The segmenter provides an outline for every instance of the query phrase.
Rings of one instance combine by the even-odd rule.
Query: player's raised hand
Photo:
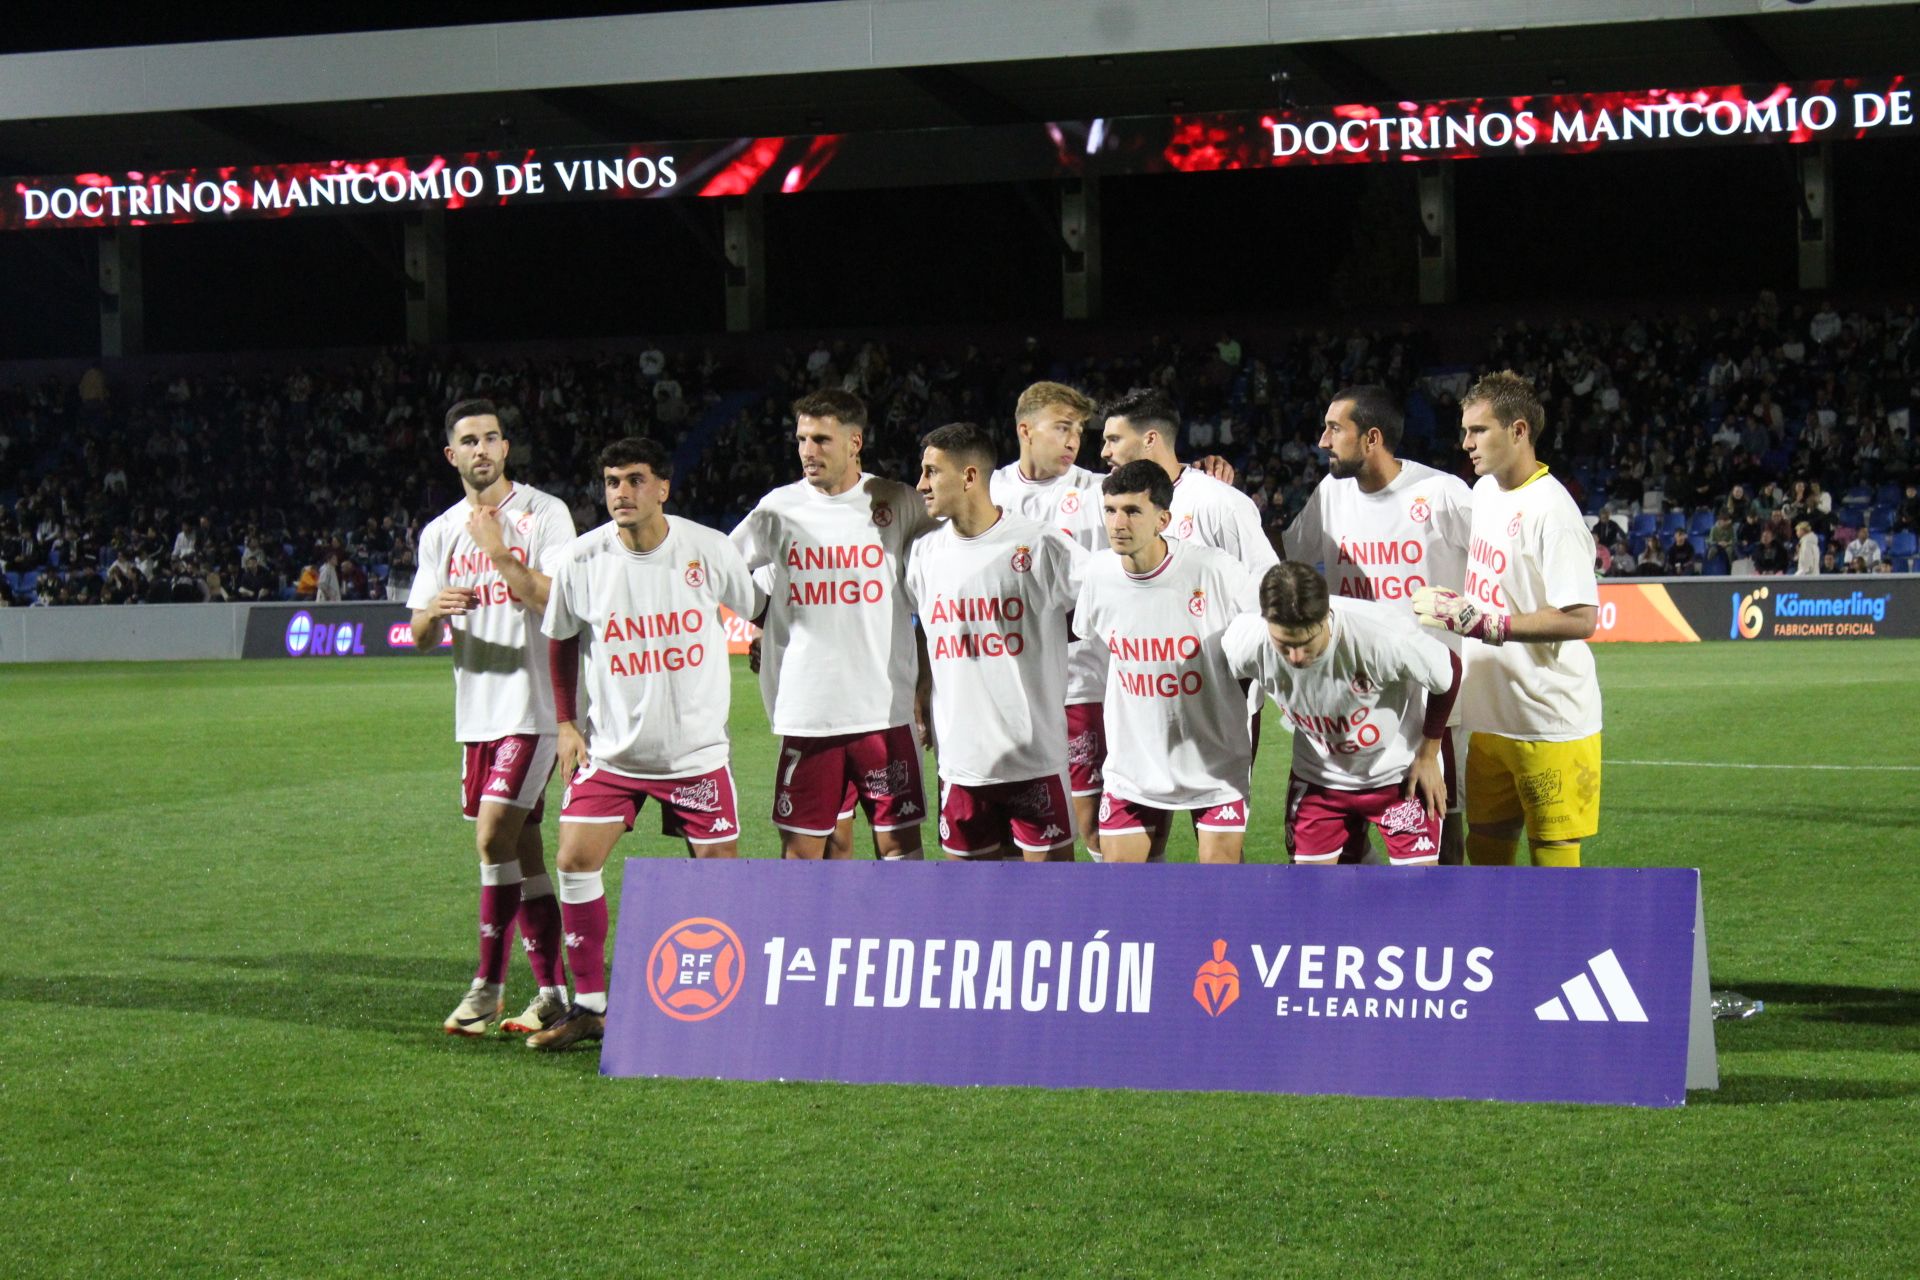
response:
[[[470,588],[450,587],[443,590],[436,595],[432,609],[434,617],[457,617],[464,616],[477,605],[477,593]]]
[[[588,763],[589,752],[585,738],[572,722],[563,722],[558,725],[557,752],[557,763],[563,779],[570,779]]]
[[[1498,645],[1506,641],[1510,620],[1507,614],[1483,608],[1467,597],[1446,588],[1427,586],[1416,591],[1413,597],[1414,612],[1422,625]]]
[[[470,513],[466,527],[469,535],[481,551],[491,556],[504,550],[506,545],[498,508],[490,506],[476,506]]]

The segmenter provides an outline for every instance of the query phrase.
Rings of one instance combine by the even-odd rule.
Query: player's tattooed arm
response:
[[[474,508],[468,519],[467,531],[481,551],[487,555],[514,597],[536,614],[543,614],[546,608],[551,581],[548,576],[537,572],[513,556],[505,540],[498,508],[481,506]]]

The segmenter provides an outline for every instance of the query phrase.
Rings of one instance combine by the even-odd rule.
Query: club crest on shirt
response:
[[[684,579],[688,587],[697,589],[703,586],[705,581],[705,573],[701,562],[697,559],[689,562],[684,574]]]
[[[871,511],[872,522],[876,527],[885,528],[890,526],[894,518],[894,514],[890,503],[881,501],[873,503]]]
[[[513,518],[513,528],[524,537],[531,532],[534,521],[533,514],[529,511],[522,511],[515,514]]]
[[[1187,604],[1187,611],[1193,616],[1198,618],[1203,616],[1206,608],[1206,591],[1201,588],[1195,588]]]
[[[1431,517],[1431,508],[1426,498],[1422,497],[1416,497],[1411,504],[1409,510],[1409,519],[1415,523],[1426,523]]]
[[[1063,513],[1070,515],[1077,513],[1081,506],[1080,496],[1077,490],[1069,490],[1061,499],[1059,503],[1059,510]]]
[[[1516,512],[1509,521],[1506,532],[1509,537],[1517,536],[1521,530],[1523,517],[1522,513]]]
[[[1193,536],[1194,528],[1194,518],[1190,513],[1181,517],[1176,536],[1182,539],[1189,539]]]
[[[1018,545],[1009,561],[1013,571],[1019,573],[1026,573],[1030,571],[1032,564],[1032,559],[1030,547],[1026,545]]]
[[[1376,692],[1377,686],[1364,671],[1356,674],[1350,682],[1350,688],[1355,695],[1365,697]]]

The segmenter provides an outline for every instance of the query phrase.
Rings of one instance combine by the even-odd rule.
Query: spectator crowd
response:
[[[1035,337],[950,346],[848,338],[750,356],[747,342],[563,354],[484,355],[394,351],[350,362],[213,367],[204,361],[144,379],[112,379],[102,369],[0,385],[0,604],[405,599],[420,525],[459,498],[456,476],[442,460],[444,406],[472,394],[495,399],[512,446],[509,474],[567,500],[581,529],[603,520],[593,456],[615,436],[649,434],[677,451],[674,508],[726,529],[768,489],[793,478],[788,403],[828,384],[860,393],[870,407],[866,468],[912,482],[922,432],[947,421],[975,420],[997,431],[1005,458],[1015,450],[1009,409],[1021,388],[1043,377],[1075,383],[1099,401],[1145,384],[1169,390],[1184,410],[1182,456],[1227,455],[1273,532],[1287,524],[1325,470],[1316,446],[1330,393],[1351,383],[1382,383],[1410,407],[1403,454],[1460,473],[1457,394],[1480,372],[1509,366],[1536,382],[1548,410],[1544,455],[1594,520],[1597,562],[1608,576],[1913,571],[1920,510],[1909,417],[1920,388],[1914,306],[1842,312],[1824,301],[1781,303],[1765,292],[1740,311],[1502,325],[1472,344],[1472,360],[1440,362],[1431,335],[1414,329],[1297,332],[1250,344],[1222,331],[1202,341],[1154,334],[1092,353],[1052,350]],[[1083,461],[1098,467],[1097,422],[1083,445]]]

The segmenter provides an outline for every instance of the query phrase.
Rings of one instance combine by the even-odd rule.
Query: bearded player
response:
[[[560,913],[544,862],[540,825],[556,752],[554,710],[537,631],[539,615],[546,605],[553,563],[574,535],[565,503],[506,477],[509,446],[492,402],[470,398],[447,410],[445,457],[461,476],[464,498],[427,524],[419,540],[418,569],[408,599],[414,643],[421,650],[435,650],[445,627],[452,627],[456,740],[463,744],[463,813],[473,822],[480,863],[479,964],[471,987],[442,1025],[449,1035],[483,1035],[503,1013],[508,956],[517,919],[539,990],[524,1012],[500,1025],[504,1032],[539,1032],[566,1011]]]
[[[749,572],[725,534],[663,512],[670,493],[671,458],[651,439],[627,438],[607,446],[599,455],[610,522],[578,538],[558,558],[544,624],[559,731],[559,761],[569,780],[561,812],[560,897],[576,994],[563,1019],[527,1038],[532,1048],[554,1050],[603,1036],[607,994],[605,947],[609,924],[602,871],[622,833],[630,830],[648,797],[661,806],[663,834],[684,837],[690,855],[711,858],[737,857],[738,819],[727,728],[732,682],[721,605],[749,618],[759,611]],[[584,668],[589,694],[589,729],[579,727],[577,679]]]
[[[1544,409],[1532,384],[1510,370],[1482,376],[1461,401],[1463,444],[1476,474],[1468,569],[1463,592],[1430,585],[1415,592],[1414,609],[1422,624],[1468,637],[1462,721],[1472,734],[1466,771],[1467,855],[1473,865],[1513,865],[1524,830],[1535,866],[1578,866],[1581,842],[1597,833],[1600,798],[1602,706],[1594,659],[1586,641],[1596,629],[1598,609],[1593,540],[1575,501],[1537,456],[1546,436]]]
[[[1193,813],[1201,862],[1240,862],[1246,825],[1251,759],[1245,684],[1231,673],[1220,640],[1232,618],[1257,606],[1257,582],[1237,560],[1214,547],[1165,538],[1174,485],[1158,462],[1142,459],[1121,466],[1104,479],[1102,503],[1110,550],[1090,558],[1072,620],[1077,635],[1102,641],[1111,656],[1104,710],[1110,741],[1100,813],[1103,862],[1138,862],[1163,858],[1173,811]]]
[[[771,587],[762,624],[760,683],[772,730],[781,737],[773,813],[785,858],[820,859],[837,825],[863,806],[873,831],[875,856],[885,860],[919,859],[925,806],[920,751],[912,726],[918,659],[910,613],[901,586],[909,547],[934,525],[913,488],[862,471],[861,452],[868,427],[865,403],[852,393],[828,388],[800,398],[793,406],[802,479],[768,493],[730,535],[750,570],[771,569]]]
[[[1461,479],[1422,464],[1397,458],[1405,418],[1391,395],[1381,386],[1354,386],[1337,391],[1327,409],[1319,447],[1329,454],[1329,469],[1286,532],[1283,543],[1290,559],[1323,566],[1329,593],[1336,598],[1380,600],[1412,617],[1413,593],[1428,585],[1456,588],[1464,584],[1472,513],[1471,492]],[[1449,806],[1443,830],[1440,863],[1458,866],[1464,853],[1462,768],[1468,744],[1457,706],[1441,751]],[[1363,825],[1343,861],[1359,861],[1371,847]],[[1457,653],[1464,641],[1444,631],[1438,637]]]
[[[952,858],[999,861],[1010,851],[1028,861],[1072,861],[1075,827],[1065,784],[1068,737],[1066,702],[1070,641],[1068,621],[1079,591],[1084,550],[1054,529],[1002,510],[989,495],[995,457],[989,435],[976,424],[956,422],[924,436],[919,490],[930,516],[945,522],[913,545],[905,588],[923,631],[928,660],[925,677],[938,756],[941,846]]]
[[[1287,807],[1287,848],[1295,865],[1335,865],[1355,833],[1378,827],[1394,866],[1436,864],[1447,795],[1440,760],[1446,725],[1460,687],[1461,659],[1419,628],[1403,608],[1385,603],[1329,596],[1327,582],[1310,566],[1289,560],[1269,571],[1260,584],[1260,615],[1243,615],[1229,626],[1222,644],[1235,675],[1255,680],[1281,709],[1293,731],[1293,756]]]

